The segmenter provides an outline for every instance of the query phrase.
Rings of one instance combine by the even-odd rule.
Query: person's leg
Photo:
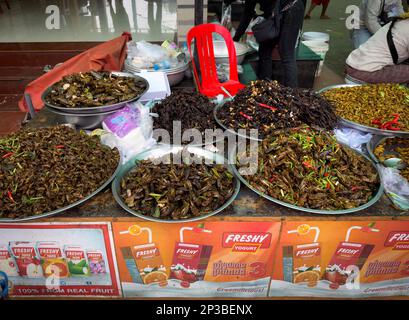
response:
[[[311,15],[312,11],[320,4],[316,4],[314,1],[314,0],[311,3],[310,7],[306,15],[305,14],[305,19],[310,19],[311,17]]]
[[[279,51],[284,73],[283,85],[294,88],[298,86],[298,71],[296,57],[296,45],[303,19],[304,8],[302,2],[298,1],[291,9],[284,13],[282,24],[279,45]]]
[[[388,83],[409,84],[409,65],[404,64],[395,65],[387,66],[380,70],[373,72],[360,71],[349,66],[346,67],[346,73],[352,77],[358,80],[362,81],[366,83]]]
[[[352,32],[352,40],[354,49],[355,49],[359,48],[362,44],[366,43],[371,37],[372,35],[368,29],[364,27],[361,26],[360,29],[354,29]]]
[[[322,8],[323,6],[321,16],[320,18],[323,19],[330,19],[330,17],[326,15],[326,12],[328,8],[330,0],[323,0],[322,3]]]
[[[272,53],[274,48],[277,43],[276,41],[266,41],[259,44],[259,49],[258,53],[259,57],[257,75],[258,79],[263,80],[271,80],[272,78]]]

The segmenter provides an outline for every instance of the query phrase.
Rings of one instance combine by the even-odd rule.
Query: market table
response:
[[[196,222],[161,223],[145,221],[126,212],[116,203],[109,188],[77,207],[55,216],[26,223],[0,224],[0,243],[9,243],[11,250],[43,250],[46,254],[65,251],[58,259],[59,266],[65,271],[63,279],[58,287],[46,287],[42,281],[55,275],[42,275],[43,261],[33,255],[33,265],[26,270],[28,277],[21,277],[9,266],[12,284],[10,294],[12,298],[46,296],[84,298],[156,298],[160,297],[181,298],[261,298],[304,297],[329,298],[367,298],[391,296],[409,297],[409,213],[396,210],[384,194],[377,203],[369,208],[353,214],[339,215],[318,215],[292,210],[266,200],[242,185],[238,197],[228,208],[215,216]],[[59,124],[58,119],[45,108],[25,125],[31,128],[47,127]],[[336,268],[341,264],[353,271],[346,275]],[[0,257],[8,254],[6,246],[0,245]],[[190,87],[192,82],[186,81],[181,87]]]
[[[298,217],[317,217],[317,215],[292,210],[269,201],[260,197],[255,193],[242,184],[241,190],[236,200],[226,210],[219,214],[221,216],[244,217],[243,216],[285,217],[289,216]],[[81,217],[126,217],[130,215],[120,207],[115,201],[109,189],[95,197],[81,206],[67,211],[60,216]],[[409,216],[409,212],[403,212],[398,210],[393,207],[389,199],[384,194],[379,202],[373,206],[360,212],[341,216],[335,218],[376,216],[383,217],[396,217]],[[26,126],[31,128],[51,126],[59,124],[56,116],[46,109],[42,109]],[[322,218],[334,219],[334,216],[323,215]]]

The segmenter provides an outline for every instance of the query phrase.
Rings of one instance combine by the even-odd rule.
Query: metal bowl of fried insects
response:
[[[369,126],[356,122],[347,119],[339,115],[341,119],[340,123],[347,127],[377,135],[384,136],[391,136],[389,137],[397,136],[409,138],[409,132],[397,130],[391,130],[381,129],[374,127]],[[331,90],[343,88],[349,88],[366,86],[368,85],[356,84],[343,84],[339,85],[334,85],[326,87],[318,91],[318,93],[323,94]],[[351,102],[351,107],[354,108],[355,106],[354,102],[349,99]],[[388,94],[380,92],[382,98]],[[372,106],[368,106],[368,110],[371,110]],[[360,111],[356,109],[356,111],[359,115]],[[331,100],[326,97],[328,100],[334,104]],[[394,113],[391,109],[390,113]],[[409,90],[408,92],[408,98],[409,96]],[[408,100],[409,105],[409,97]],[[336,110],[336,104],[335,108]]]
[[[20,218],[0,218],[0,223],[19,222],[29,221],[53,216],[62,213],[66,211],[82,204],[89,200],[108,187],[116,175],[119,173],[120,169],[121,158],[119,153],[117,149],[113,149],[113,152],[117,154],[118,158],[118,163],[111,175],[97,188],[95,190],[79,200],[60,208],[51,211],[33,215],[24,215]],[[62,130],[58,135],[62,138],[66,137],[72,133],[69,132],[76,132],[68,125],[63,125],[56,127],[58,129],[50,128],[48,130]],[[63,146],[56,146],[56,148],[60,150],[64,150],[64,148],[60,149]],[[47,130],[47,128],[38,128],[37,130]],[[38,152],[43,154],[44,150]],[[109,148],[108,146],[104,146],[104,148]],[[105,171],[106,169],[106,162],[105,165]],[[43,143],[47,143],[45,140]]]
[[[383,185],[379,182],[378,188],[374,191],[371,199],[366,203],[360,206],[353,208],[349,209],[337,210],[327,210],[313,209],[311,208],[298,206],[278,199],[271,196],[255,188],[239,171],[237,167],[237,161],[236,150],[232,149],[229,156],[229,163],[236,163],[233,167],[233,171],[235,175],[239,178],[242,183],[254,192],[260,196],[272,202],[294,210],[301,211],[309,213],[327,215],[338,215],[349,214],[357,212],[368,208],[375,204],[381,197],[384,191]],[[375,163],[367,156],[344,145],[341,145],[345,148],[363,157],[373,166],[374,170],[378,173],[379,178],[379,171]]]
[[[264,140],[258,137],[258,134],[257,137],[256,137],[249,135],[248,136],[249,130],[246,130],[246,134],[243,134],[232,129],[223,124],[223,123],[218,116],[218,111],[223,107],[226,102],[231,101],[232,101],[232,98],[224,99],[221,103],[217,104],[213,111],[214,118],[216,122],[225,132],[242,138],[260,142]]]
[[[157,222],[172,223],[188,222],[201,220],[221,212],[231,205],[238,195],[240,188],[240,182],[233,174],[233,169],[224,157],[219,154],[200,148],[195,147],[165,146],[157,146],[139,154],[122,166],[121,170],[112,183],[112,191],[115,199],[122,208],[131,214],[146,220]],[[189,181],[186,186],[190,190],[187,198],[185,186],[180,185],[182,180],[175,176],[175,181],[168,180],[166,175],[174,171],[164,167],[155,168],[155,166],[163,166],[164,164],[155,164],[155,160],[159,161],[167,157],[168,161],[165,165],[170,167],[171,160],[177,155],[184,159],[181,163],[185,163],[186,157],[200,159],[200,170],[204,170],[202,166],[206,168],[206,177],[189,177],[191,173],[197,174],[196,168],[186,165],[182,174],[188,177],[182,181]],[[140,170],[148,161],[151,166],[139,182],[135,179],[136,183],[135,188],[142,189],[138,192],[134,192],[130,196],[134,197],[136,202],[143,198],[144,203],[155,202],[150,206],[149,210],[133,209],[128,206],[123,195],[128,196],[127,191],[123,188],[127,178],[134,172]],[[219,190],[222,185],[215,187],[220,182],[211,181],[205,184],[202,180],[213,179],[214,169],[217,174],[224,174],[227,178],[216,176],[221,179],[228,180],[230,190]],[[172,203],[176,216],[160,218],[161,212],[168,212],[169,203],[166,198],[166,192],[172,192]],[[205,202],[213,201],[212,197],[225,199],[218,204],[217,208],[200,212],[199,206],[207,206]],[[189,205],[189,212],[194,211],[190,206],[194,205],[198,210],[195,215],[181,217],[177,215]],[[150,189],[152,185],[158,182],[165,184],[154,191]],[[145,175],[156,170],[151,177]],[[225,168],[219,167],[215,169],[219,164]],[[146,184],[146,179],[152,182]],[[179,191],[182,194],[178,200]],[[194,201],[190,205],[187,201]],[[203,188],[197,190],[199,186]],[[159,179],[155,180],[159,175]]]
[[[394,168],[399,170],[403,170],[404,176],[405,174],[407,179],[407,171],[408,164],[407,157],[405,154],[401,154],[402,150],[409,150],[409,140],[401,137],[393,137],[373,136],[371,140],[366,144],[366,148],[368,153],[371,158],[375,163],[384,165],[386,167]]]
[[[147,80],[137,75],[125,72],[99,72],[92,71],[85,73],[77,73],[66,76],[46,89],[41,96],[43,103],[48,107],[67,114],[91,114],[104,113],[121,109],[128,103],[135,102],[139,100],[149,89],[149,84]],[[84,78],[83,83],[78,80]]]

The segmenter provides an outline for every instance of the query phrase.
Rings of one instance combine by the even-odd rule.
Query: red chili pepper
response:
[[[63,149],[66,147],[63,145],[58,145],[56,146],[55,147],[55,148],[59,149]]]
[[[383,124],[380,128],[381,129],[386,130],[399,131],[400,129],[399,127],[395,126],[397,123],[390,121],[391,122],[387,122]]]
[[[352,193],[353,192],[364,189],[366,187],[360,186],[353,186],[351,189]]]
[[[400,117],[400,115],[398,114],[393,114],[391,115],[395,118],[390,122],[394,123],[397,123]]]
[[[309,162],[305,161],[304,163],[303,161],[303,165],[308,168],[315,170],[316,170],[316,168],[312,166]]]
[[[11,152],[8,152],[10,153],[6,153],[6,154],[1,157],[3,158],[7,158],[13,155],[15,153]]]
[[[327,181],[326,187],[327,189],[331,189],[331,184],[328,182]]]
[[[277,178],[277,175],[272,175],[272,176],[269,180],[270,183],[273,183],[276,179],[277,181],[278,176]]]
[[[273,107],[262,103],[258,103],[259,106],[269,109],[273,111],[275,111],[279,108],[276,107]]]
[[[13,197],[11,191],[7,191],[7,195],[10,200],[14,203],[15,202]]]
[[[252,117],[242,112],[239,112],[240,115],[249,120],[251,121],[254,119]]]
[[[328,173],[324,173],[324,177],[328,177],[330,175]]]
[[[392,114],[393,119],[391,121],[387,121],[383,123],[379,120],[381,119],[374,119],[371,123],[377,125],[379,129],[383,130],[400,131],[399,125],[400,125],[398,121],[400,117],[400,115],[398,114]]]

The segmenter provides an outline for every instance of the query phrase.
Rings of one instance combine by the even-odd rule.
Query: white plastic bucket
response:
[[[302,40],[307,41],[316,41],[329,42],[330,38],[330,35],[326,33],[318,32],[304,32],[302,36]]]
[[[315,41],[310,40],[312,41],[302,41],[303,44],[309,48],[315,53],[321,57],[323,61],[320,61],[319,67],[317,72],[316,75],[318,77],[321,75],[322,69],[325,59],[326,55],[329,50],[329,45],[327,42],[321,41]]]

